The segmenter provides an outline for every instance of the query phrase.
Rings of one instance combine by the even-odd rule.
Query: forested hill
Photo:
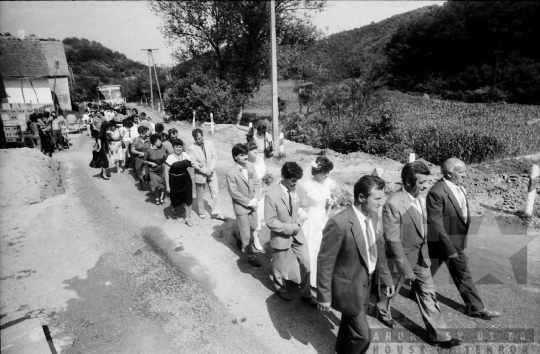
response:
[[[122,93],[129,100],[138,100],[145,95],[149,96],[148,71],[148,66],[130,59],[123,54],[112,50],[95,41],[71,37],[63,40],[67,60],[70,66],[72,66],[75,79],[75,86],[72,93],[76,101],[91,100],[96,97],[96,89],[99,84],[118,84],[122,85]],[[165,74],[158,67],[158,73],[160,77],[160,85],[164,91],[165,79]]]
[[[540,1],[492,1],[448,1],[442,6],[434,5],[391,17],[383,21],[352,30],[338,33],[319,41],[308,50],[310,58],[316,63],[330,69],[331,74],[338,77],[361,77],[363,68],[371,66],[379,68],[377,75],[384,77],[387,87],[409,93],[426,93],[431,96],[447,99],[469,102],[501,102],[529,104],[540,104],[540,50],[538,46],[540,9]]]

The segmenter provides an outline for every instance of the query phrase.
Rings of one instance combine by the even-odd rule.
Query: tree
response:
[[[163,33],[171,42],[179,45],[177,57],[183,61],[212,73],[218,78],[227,82],[233,87],[241,111],[246,101],[260,86],[261,82],[269,73],[269,2],[256,0],[244,1],[196,1],[163,2],[157,1],[150,2],[150,9],[164,19]],[[323,10],[327,0],[276,0],[276,31],[279,44],[306,44],[314,41],[319,34],[308,18],[301,18],[296,15],[302,10]]]

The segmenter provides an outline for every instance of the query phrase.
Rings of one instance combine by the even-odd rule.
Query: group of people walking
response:
[[[67,136],[67,123],[60,109],[58,114],[54,112],[32,113],[29,117],[27,124],[32,141],[33,147],[50,156],[56,150],[61,151],[66,147],[70,147],[66,144],[69,144]]]
[[[262,267],[257,253],[263,250],[258,234],[264,224],[270,231],[269,246],[272,250],[271,278],[276,292],[282,300],[291,301],[291,295],[284,280],[293,272],[291,260],[293,255],[299,265],[301,301],[326,312],[332,308],[342,313],[335,349],[338,354],[367,353],[371,340],[370,329],[366,318],[369,302],[373,298],[379,320],[392,329],[397,325],[391,314],[392,302],[403,283],[409,282],[432,344],[444,348],[450,348],[461,344],[460,340],[452,337],[436,297],[433,277],[444,262],[465,304],[467,315],[485,320],[500,317],[499,313],[485,307],[472,280],[465,251],[471,219],[468,200],[462,183],[466,175],[466,165],[454,157],[441,164],[442,177],[425,195],[430,169],[419,161],[406,164],[401,173],[403,188],[389,196],[385,196],[385,182],[379,177],[368,175],[362,177],[354,184],[352,205],[343,207],[333,216],[337,183],[328,176],[334,165],[326,156],[318,156],[309,166],[311,176],[304,178],[304,170],[295,162],[286,162],[281,168],[281,181],[272,187],[262,182],[267,178],[265,156],[271,155],[272,140],[264,122],[260,122],[248,135],[248,143],[236,143],[231,150],[233,166],[225,176],[239,232],[234,234],[237,247],[245,254],[251,266]],[[197,211],[200,218],[205,219],[204,192],[208,186],[212,200],[210,214],[223,221],[216,170],[218,159],[214,144],[205,138],[202,130],[197,128],[192,131],[194,142],[187,150],[174,127],[166,135],[162,124],[157,123],[150,132],[143,119],[137,127],[131,119],[124,120],[119,130],[107,121],[101,122],[100,133],[96,138],[93,167],[106,168],[104,160],[115,149],[127,151],[115,155],[130,157],[133,169],[143,185],[148,182],[158,205],[164,204],[167,193],[177,216],[182,205],[186,210],[185,223],[192,227],[193,181],[196,189]],[[378,216],[382,205],[382,221]],[[193,167],[193,180],[189,169]]]

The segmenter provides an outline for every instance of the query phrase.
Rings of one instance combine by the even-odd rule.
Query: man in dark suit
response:
[[[286,264],[289,252],[293,252],[297,258],[300,269],[301,282],[300,287],[302,300],[311,306],[317,307],[317,301],[311,296],[310,281],[310,259],[307,244],[301,228],[303,222],[307,217],[307,213],[300,209],[300,201],[295,191],[296,184],[303,175],[303,171],[296,162],[286,162],[281,168],[282,179],[280,183],[266,193],[264,211],[266,225],[270,230],[270,245],[273,249],[272,276],[276,291],[282,299],[289,301],[291,297],[287,290],[284,278],[288,270]]]
[[[394,294],[394,286],[386,262],[384,237],[377,237],[378,210],[385,196],[384,191],[385,182],[381,178],[373,176],[364,176],[354,185],[354,206],[349,206],[328,221],[323,231],[323,238],[317,262],[317,298],[319,302],[319,309],[323,311],[329,311],[330,307],[342,313],[335,349],[338,354],[356,354],[367,353],[371,340],[371,332],[367,321],[366,314],[372,287],[376,287],[376,292],[381,291],[380,286],[384,286],[385,296],[390,297]]]
[[[237,221],[239,229],[239,238],[235,235],[237,238],[237,247],[248,255],[248,262],[255,267],[261,267],[261,263],[255,255],[252,248],[252,242],[258,223],[257,209],[260,192],[260,181],[252,164],[246,160],[248,152],[246,145],[242,144],[236,144],[232,149],[232,156],[236,163],[227,174],[226,179],[229,193],[231,197],[234,211]]]
[[[403,189],[389,196],[383,208],[383,222],[384,236],[386,243],[388,266],[393,276],[397,294],[405,280],[411,281],[412,289],[430,339],[434,344],[444,348],[448,348],[459,345],[461,341],[451,338],[447,325],[436,298],[434,285],[429,266],[430,262],[427,245],[427,213],[425,209],[425,201],[421,194],[427,187],[427,179],[430,171],[426,165],[420,161],[415,161],[404,166],[401,174]],[[395,328],[395,322],[392,318],[390,310],[392,298],[385,297],[377,303],[380,319],[385,324],[391,328]]]
[[[468,258],[464,251],[467,245],[468,232],[471,220],[469,204],[466,197],[466,192],[462,185],[463,180],[466,176],[466,167],[464,162],[456,158],[450,158],[442,164],[441,169],[443,178],[434,185],[427,196],[428,230],[428,243],[429,253],[432,260],[431,271],[433,278],[443,262],[447,264],[450,274],[459,292],[467,307],[467,312],[470,316],[485,319],[500,317],[500,312],[486,309],[481,300],[470,274],[468,267]]]

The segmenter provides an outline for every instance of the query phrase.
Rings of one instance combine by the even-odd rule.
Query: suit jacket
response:
[[[420,264],[420,256],[422,256],[425,265],[429,266],[430,262],[427,244],[427,214],[423,198],[419,196],[422,209],[422,219],[411,202],[410,197],[406,191],[403,189],[389,196],[383,208],[383,224],[384,236],[386,243],[388,266],[391,272],[396,273],[401,276],[412,273],[414,265]]]
[[[365,236],[352,206],[349,206],[328,221],[323,231],[323,237],[317,261],[317,301],[324,303],[330,303],[333,308],[346,316],[357,317],[370,295],[368,288],[372,280],[374,291],[381,299],[380,286],[393,286],[393,281],[387,266],[385,251],[385,242],[384,237],[377,235],[377,229],[378,217],[377,213],[371,214],[378,253],[378,258],[373,278],[370,278],[366,261],[368,256],[365,241]]]
[[[232,199],[235,215],[242,215],[249,214],[252,210],[249,206],[249,202],[254,198],[259,198],[261,185],[260,181],[256,173],[252,163],[248,162],[246,167],[248,171],[248,179],[246,180],[245,176],[240,170],[237,164],[234,165],[227,174],[226,179],[229,193]]]
[[[215,172],[210,179],[207,175],[209,170],[215,170],[217,162],[217,154],[214,146],[212,142],[208,140],[205,140],[204,143],[206,154],[204,154],[203,150],[200,145],[195,144],[191,145],[188,150],[192,158],[192,164],[194,168],[195,172],[194,177],[195,183],[205,183],[215,178]]]
[[[467,199],[468,213],[465,219],[458,201],[449,186],[443,180],[439,180],[431,189],[427,196],[426,205],[428,217],[428,239],[430,248],[435,248],[448,256],[466,248],[467,242],[467,235],[470,224],[470,210],[468,201]]]
[[[291,247],[293,238],[301,244],[305,244],[306,240],[301,229],[297,235],[293,236],[293,231],[301,218],[307,218],[307,214],[300,209],[299,198],[294,192],[292,216],[289,212],[289,198],[283,189],[280,182],[276,186],[266,192],[265,200],[264,213],[266,225],[270,230],[270,246],[275,249],[287,249]]]

